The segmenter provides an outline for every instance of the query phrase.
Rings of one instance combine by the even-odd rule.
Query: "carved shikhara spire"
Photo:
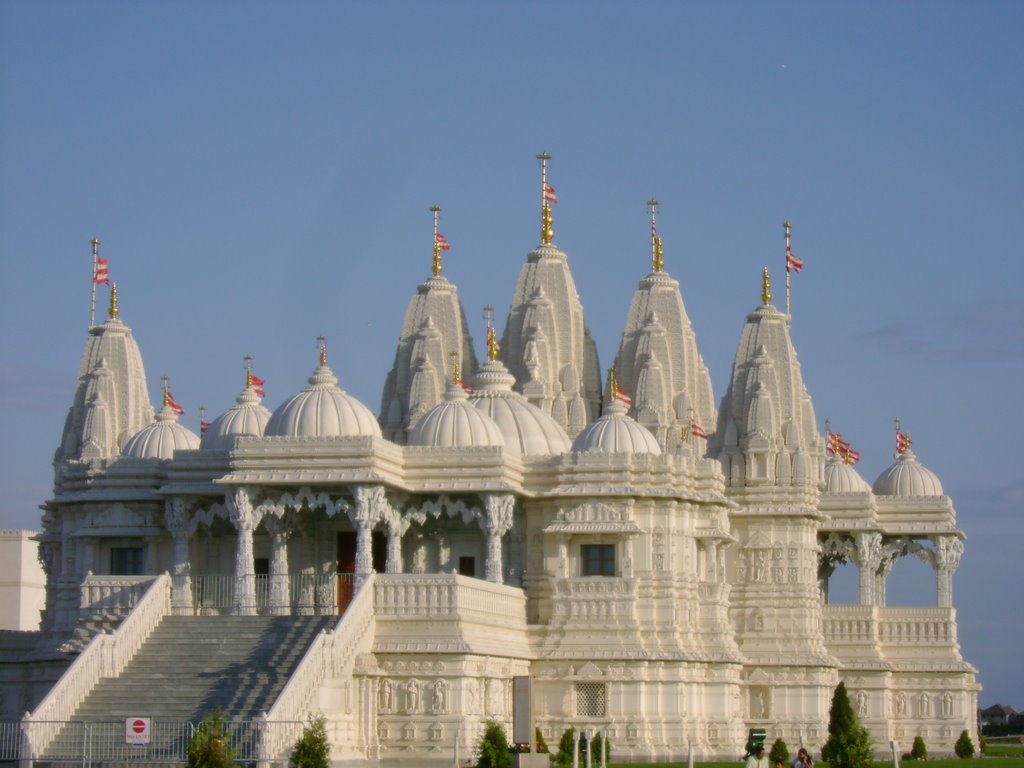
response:
[[[547,163],[551,158],[550,153],[541,153],[536,156],[541,162],[541,197],[542,201],[541,216],[541,242],[546,245],[551,244],[553,240],[552,218],[551,203],[558,202],[554,189],[548,185],[547,176]]]
[[[651,240],[652,262],[652,272],[657,273],[661,273],[664,268],[662,241],[657,232],[656,218],[657,208],[659,204],[658,200],[651,198],[647,203],[651,219]]]

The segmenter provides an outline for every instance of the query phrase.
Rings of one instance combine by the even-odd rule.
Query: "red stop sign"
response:
[[[131,726],[134,733],[138,734],[142,734],[146,729],[146,725],[145,720],[137,719],[133,721]]]

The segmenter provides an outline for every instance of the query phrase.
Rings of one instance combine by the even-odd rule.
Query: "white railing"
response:
[[[356,654],[368,651],[373,639],[375,578],[372,574],[358,591],[332,632],[324,632],[315,639],[265,718],[276,723],[291,722],[296,726],[291,730],[284,728],[266,731],[261,752],[266,759],[273,759],[283,754],[284,750],[297,739],[302,727],[315,713],[314,702],[325,679],[351,674]]]
[[[517,625],[525,621],[525,600],[521,590],[455,574],[420,575],[416,574],[378,574],[375,578],[375,613],[381,618],[416,616],[443,619],[453,619],[457,617],[463,622],[505,625],[512,623]]]
[[[339,589],[353,592],[354,574],[336,573],[319,574],[291,573],[286,576],[288,583],[288,605],[274,605],[272,597],[272,587],[274,576],[263,574],[249,576],[254,580],[256,601],[255,612],[262,615],[278,612],[294,615],[330,615],[339,613],[338,602]],[[234,574],[199,574],[191,576],[193,611],[195,615],[228,615],[235,609],[234,600],[237,580]]]
[[[880,608],[880,641],[885,645],[897,645],[903,650],[910,646],[954,646],[957,642],[957,628],[954,609],[941,607],[919,608]]]
[[[118,675],[124,668],[156,626],[170,612],[171,578],[165,574],[154,579],[133,611],[112,634],[100,634],[95,636],[34,711],[24,717],[22,723],[35,724],[30,731],[33,749],[40,752],[45,749],[56,735],[63,722],[69,720],[80,704],[100,679]]]
[[[823,630],[825,642],[830,644],[845,643],[873,643],[878,641],[878,608],[868,605],[825,605],[822,610]]]
[[[104,613],[119,616],[127,616],[141,598],[154,578],[152,575],[140,576],[114,576],[89,574],[81,584],[81,615],[87,618],[92,614]]]

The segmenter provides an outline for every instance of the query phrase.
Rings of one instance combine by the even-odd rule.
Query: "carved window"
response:
[[[112,547],[110,551],[110,575],[143,575],[143,547]]]
[[[581,548],[581,576],[616,576],[615,549],[615,544],[583,544]]]
[[[605,683],[576,683],[575,687],[576,699],[576,717],[605,717],[607,707],[607,687]]]

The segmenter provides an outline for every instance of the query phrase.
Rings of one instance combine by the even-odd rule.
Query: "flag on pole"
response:
[[[912,442],[910,436],[897,429],[896,442],[896,450],[897,454],[901,454],[909,448]]]
[[[201,432],[201,436],[206,434],[211,423],[202,418],[200,425]]]
[[[177,403],[169,390],[165,390],[165,404],[176,414],[180,416],[185,414],[184,408]]]
[[[265,389],[264,391],[265,382],[262,378],[250,373],[250,381],[255,393],[262,397],[266,396]]]
[[[847,446],[841,450],[841,457],[844,463],[850,465],[855,465],[860,459],[860,452]]]
[[[804,265],[803,260],[797,257],[792,251],[791,245],[787,242],[786,249],[786,267],[787,273],[791,272],[800,272]]]
[[[109,278],[108,263],[107,259],[101,257],[97,257],[95,270],[94,281],[95,285],[108,284],[109,282]]]
[[[450,244],[442,233],[438,232],[435,236],[436,242],[440,250],[447,251],[451,248]]]
[[[705,440],[708,440],[708,436],[706,432],[699,423],[691,419],[689,433],[692,435]]]
[[[630,407],[632,403],[632,399],[626,391],[615,385],[613,396],[613,399],[622,403],[628,407]]]
[[[475,394],[475,391],[464,381],[460,379],[459,383],[462,388],[466,393],[466,394],[471,396]]]
[[[829,454],[836,454],[842,457],[843,452],[850,449],[850,443],[842,439],[840,434],[827,431],[826,449]]]
[[[545,184],[544,195],[544,201],[553,204],[558,202],[557,196],[554,188],[549,184]]]

